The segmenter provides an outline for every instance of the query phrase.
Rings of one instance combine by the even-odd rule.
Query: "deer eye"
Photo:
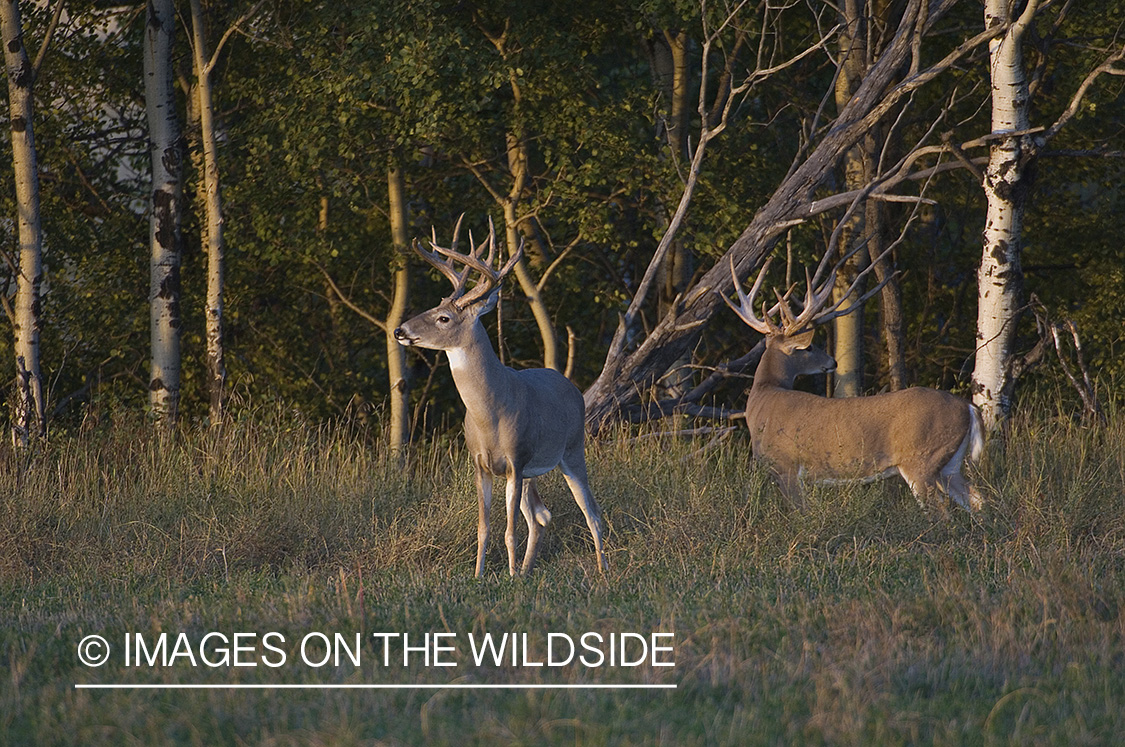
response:
[[[449,322],[451,318],[447,315],[440,315],[437,319],[438,322],[444,324]]]

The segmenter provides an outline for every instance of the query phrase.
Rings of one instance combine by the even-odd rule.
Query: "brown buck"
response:
[[[981,415],[975,406],[944,391],[919,387],[864,397],[833,399],[793,390],[795,377],[835,370],[835,359],[811,345],[815,325],[849,312],[838,305],[825,308],[833,287],[835,272],[817,289],[806,272],[806,296],[800,312],[794,315],[787,295],[776,294],[779,301],[759,318],[754,311],[754,299],[760,289],[769,263],[762,268],[748,296],[741,287],[732,262],[731,270],[740,305],[722,297],[747,325],[765,336],[765,350],[759,362],[747,400],[745,415],[755,456],[770,463],[783,493],[796,505],[803,506],[802,483],[806,478],[819,483],[869,481],[898,474],[904,478],[923,510],[939,489],[968,511],[980,510],[983,501],[961,475],[964,459],[978,460],[983,446]],[[780,325],[770,319],[775,312],[780,318]]]
[[[606,571],[600,511],[589,486],[584,451],[585,438],[583,397],[577,387],[559,372],[546,368],[515,370],[500,363],[479,319],[496,306],[502,280],[512,270],[522,253],[522,243],[500,270],[494,269],[496,250],[495,232],[490,220],[488,239],[473,247],[472,235],[468,255],[456,252],[461,220],[457,220],[451,249],[437,246],[435,235],[429,252],[417,241],[413,248],[452,282],[454,291],[437,306],[403,323],[393,334],[402,344],[446,351],[455,385],[465,407],[465,440],[474,464],[479,508],[476,577],[482,577],[489,538],[489,514],[494,476],[506,477],[506,543],[510,575],[516,575],[515,513],[518,507],[525,517],[529,534],[521,572],[527,574],[535,562],[541,529],[552,519],[538,493],[535,478],[558,466],[584,515],[593,539],[599,570]],[[465,291],[470,270],[480,274],[475,286]],[[459,273],[453,266],[453,261],[465,265]]]

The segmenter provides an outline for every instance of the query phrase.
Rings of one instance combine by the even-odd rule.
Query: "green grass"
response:
[[[609,578],[601,579],[580,513],[557,475],[540,482],[553,516],[535,574],[509,580],[498,509],[485,580],[473,580],[476,509],[470,468],[457,439],[425,446],[401,468],[361,432],[256,416],[218,433],[187,432],[161,442],[136,422],[106,422],[58,436],[32,458],[0,453],[0,743],[535,744],[1109,744],[1125,731],[1125,434],[1115,412],[1102,430],[1086,430],[1029,408],[974,475],[990,505],[979,519],[955,510],[948,521],[922,514],[901,484],[816,491],[809,511],[791,513],[764,472],[750,463],[742,435],[699,456],[700,443],[621,439],[589,446],[592,481],[608,525]],[[540,654],[547,634],[674,632],[674,668],[473,666],[466,638],[486,632],[527,633]],[[283,634],[287,659],[283,667],[125,667],[120,650],[126,634],[186,636],[196,642],[211,631]],[[75,683],[409,684],[449,682],[535,684],[675,683],[676,690],[77,690]],[[456,633],[456,668],[384,666],[374,632]],[[312,631],[363,637],[362,663],[314,668],[299,662],[298,641]],[[78,663],[77,644],[87,634],[101,634],[116,648],[108,664],[94,669]]]

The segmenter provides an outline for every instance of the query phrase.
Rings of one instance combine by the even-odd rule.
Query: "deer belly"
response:
[[[802,480],[810,480],[819,485],[866,484],[901,475],[898,467],[893,467],[880,471],[874,471],[868,474],[862,473],[855,473],[850,476],[821,474],[817,475],[811,474],[803,466],[798,469],[798,477]]]
[[[545,457],[536,454],[522,466],[522,478],[530,478],[539,477],[557,466],[562,456],[549,455]],[[507,456],[499,455],[492,453],[484,453],[477,456],[477,462],[483,466],[485,470],[496,476],[508,476],[511,462]]]
[[[534,454],[527,460],[522,469],[523,477],[528,478],[537,477],[555,468],[559,463],[562,457],[561,448],[558,451],[550,450],[546,453],[538,453]]]
[[[846,451],[819,452],[811,450],[799,454],[797,458],[798,470],[817,482],[869,482],[899,474],[898,468],[889,458],[880,453],[864,453],[858,454]]]

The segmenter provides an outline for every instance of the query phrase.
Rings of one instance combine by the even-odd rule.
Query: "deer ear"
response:
[[[500,289],[498,285],[487,296],[471,306],[471,312],[475,317],[480,317],[492,311],[497,305]]]
[[[813,340],[815,329],[810,329],[805,332],[788,338],[790,349],[794,350],[799,349],[806,349],[811,346]]]

